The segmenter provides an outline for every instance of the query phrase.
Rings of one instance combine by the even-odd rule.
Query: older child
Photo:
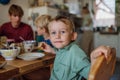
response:
[[[56,57],[54,63],[53,69],[51,75],[50,80],[81,80],[82,78],[83,77],[87,79],[91,63],[90,65],[90,63],[87,56],[86,55],[83,50],[82,50],[78,47],[79,46],[75,44],[74,40],[76,39],[77,35],[76,31],[75,33],[74,30],[74,26],[72,22],[68,18],[59,16],[60,17],[57,17],[50,22],[48,29],[49,29],[50,39],[52,43],[55,48],[55,49],[52,48],[48,45],[44,43],[44,49],[43,49],[44,51],[49,52],[56,53]],[[94,51],[93,51],[91,59],[92,63],[93,64],[94,64],[95,58],[99,56],[103,53],[106,55],[104,56],[106,56],[108,52],[109,54],[109,48],[102,46],[100,47]],[[97,54],[98,53],[100,54]]]
[[[51,20],[52,19],[51,16],[47,15],[43,15],[39,16],[35,21],[35,24],[37,28],[37,41],[40,42],[44,42],[50,45],[51,47],[52,45],[49,39],[48,26],[48,24]]]
[[[6,36],[8,40],[11,40],[17,43],[24,41],[19,37],[21,37],[26,40],[33,40],[34,38],[33,34],[33,30],[32,30],[31,26],[30,26],[27,24],[23,22],[21,22],[22,16],[23,18],[24,13],[23,8],[22,10],[21,6],[14,4],[12,4],[9,9],[8,11],[10,22],[5,23],[1,26],[0,27],[0,36]]]

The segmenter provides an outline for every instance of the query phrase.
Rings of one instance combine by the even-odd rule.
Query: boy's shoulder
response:
[[[80,49],[80,50],[82,49],[78,46],[79,45],[74,42],[70,44],[70,49],[71,49],[75,50],[73,49],[77,50],[75,49]]]
[[[86,56],[86,53],[77,45],[79,44],[74,43],[70,46],[69,51],[70,49],[69,53],[70,51],[72,55],[73,53],[81,56],[81,55]]]

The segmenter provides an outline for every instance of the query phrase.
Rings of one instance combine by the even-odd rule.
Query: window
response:
[[[100,26],[98,27],[104,26],[108,26],[108,27],[112,25],[115,25],[115,0],[109,0],[111,1],[105,0],[96,0],[95,3],[95,21],[94,26]]]

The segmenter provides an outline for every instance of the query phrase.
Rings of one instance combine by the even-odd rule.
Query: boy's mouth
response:
[[[56,41],[53,43],[62,43],[64,41]]]

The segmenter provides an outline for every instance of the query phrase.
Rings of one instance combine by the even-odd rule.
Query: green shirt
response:
[[[90,67],[90,63],[87,56],[86,55],[78,46],[78,44],[77,46],[74,42],[65,47],[59,50],[56,50],[56,57],[54,63],[53,69],[52,71],[50,80],[81,80],[82,76],[83,77],[87,79]]]

